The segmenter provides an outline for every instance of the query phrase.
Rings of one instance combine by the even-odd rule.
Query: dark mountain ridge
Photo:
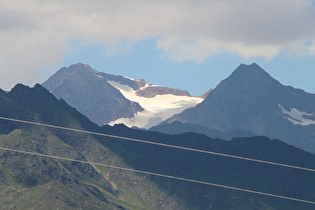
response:
[[[154,131],[169,134],[181,134],[189,132],[192,132],[206,135],[212,138],[218,138],[224,140],[230,140],[237,137],[251,137],[258,136],[258,135],[252,132],[239,129],[235,129],[227,131],[220,131],[216,129],[212,129],[204,126],[194,124],[186,123],[182,123],[178,121],[173,121],[175,122],[160,125],[151,127],[148,131]]]
[[[144,175],[87,164],[57,160],[0,150],[0,203],[5,209],[14,208],[42,208],[46,205],[51,208],[120,209],[124,208],[131,209],[313,209],[314,205],[297,202],[261,196],[192,183]],[[0,146],[36,152],[113,165],[152,172],[165,174],[249,189],[309,200],[315,200],[315,189],[311,187],[314,179],[313,173],[254,163],[200,153],[184,151],[172,148],[150,145],[106,137],[97,137],[91,135],[0,120],[0,129],[4,134],[0,136]],[[189,133],[178,135],[171,135],[130,129],[122,125],[113,127],[109,126],[99,127],[67,104],[62,100],[58,100],[48,91],[39,85],[31,88],[18,84],[12,91],[6,94],[0,94],[0,116],[10,117],[56,125],[105,133],[157,142],[254,158],[308,167],[313,167],[315,163],[315,155],[296,148],[277,140],[271,140],[265,137],[243,138],[226,141],[210,138],[204,135]]]

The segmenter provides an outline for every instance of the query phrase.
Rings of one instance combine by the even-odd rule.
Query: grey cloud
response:
[[[22,29],[24,30],[28,30],[37,28],[37,24],[35,20],[30,17],[30,15],[23,11],[19,11],[4,9],[0,9],[1,13],[0,14],[0,30],[3,31],[10,30],[14,30],[14,31]]]
[[[198,6],[189,5],[181,11],[185,14],[182,21],[174,28],[174,34],[185,34],[194,37],[210,37],[220,41],[233,41],[251,44],[278,44],[287,43],[294,40],[314,37],[315,31],[315,13],[314,9],[310,7],[309,2],[304,0],[299,1],[291,0],[287,1],[281,0],[274,1],[266,0],[253,0],[249,1],[245,0],[234,1],[230,0],[225,0],[221,1],[210,1]]]
[[[226,9],[222,16],[219,16],[219,24],[214,27],[213,32],[219,37],[229,40],[242,41],[251,44],[283,44],[303,38],[311,38],[315,33],[315,27],[311,27],[315,25],[315,11],[302,1],[283,1],[253,1],[244,5],[239,5],[235,3],[230,6],[225,6]]]
[[[146,38],[154,37],[158,39],[157,47],[165,52],[172,59],[179,61],[188,59],[200,62],[213,54],[224,52],[235,53],[245,57],[260,56],[271,58],[281,51],[290,49],[302,52],[314,53],[315,29],[315,12],[310,0],[169,0],[155,1],[151,0],[117,1],[95,0],[91,1],[75,0],[1,0],[0,5],[0,69],[1,73],[10,68],[10,79],[0,78],[0,84],[10,81],[15,84],[18,76],[22,81],[24,76],[28,82],[38,81],[27,75],[37,74],[41,68],[60,64],[67,49],[65,43],[75,40],[86,44],[91,43],[102,44],[108,53],[114,53],[127,50],[119,43],[131,43]],[[305,48],[304,43],[308,41],[314,44]]]

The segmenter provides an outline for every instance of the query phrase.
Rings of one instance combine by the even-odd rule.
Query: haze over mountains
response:
[[[107,137],[99,137],[87,134],[9,121],[0,119],[0,147],[87,161],[85,163],[44,157],[0,149],[0,205],[2,209],[58,209],[202,209],[220,210],[225,209],[313,209],[314,205],[305,203],[239,192],[206,185],[139,174],[131,171],[124,171],[93,164],[100,163],[121,167],[158,173],[253,190],[308,200],[315,200],[315,189],[312,187],[315,173],[240,160],[165,147],[151,145]],[[315,155],[296,148],[277,140],[271,140],[264,137],[242,138],[225,141],[193,133],[178,135],[171,135],[131,129],[121,125],[99,127],[67,104],[63,99],[58,100],[47,90],[40,85],[30,88],[22,85],[18,85],[9,92],[0,91],[0,116],[44,123],[139,139],[150,142],[155,142],[243,156],[312,168],[315,164]]]

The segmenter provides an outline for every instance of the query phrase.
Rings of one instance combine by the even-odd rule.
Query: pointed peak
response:
[[[34,89],[45,89],[46,90],[43,86],[37,83],[36,83],[34,87]]]
[[[76,63],[78,64],[73,64],[68,67],[68,69],[81,69],[79,70],[83,69],[88,70],[93,70],[88,64]]]
[[[20,83],[17,84],[13,87],[9,93],[9,94],[13,95],[11,94],[19,93],[24,92],[22,93],[35,92],[43,92],[48,93],[50,94],[48,90],[46,89],[41,85],[37,83],[34,87],[30,87],[22,84]]]
[[[245,67],[243,66],[248,67],[260,67],[257,63],[253,62],[255,63],[247,64],[240,64],[240,66]]]
[[[250,90],[265,89],[267,88],[270,89],[277,87],[282,84],[281,83],[272,77],[263,69],[258,65],[255,63],[253,63],[249,65],[243,64],[239,65],[232,73],[229,77],[222,81],[215,89],[217,92],[217,89],[224,89],[227,87],[231,88],[235,90],[242,91],[250,89]]]
[[[78,63],[74,64],[73,64],[68,67],[90,67],[88,64]]]
[[[29,90],[30,88],[31,87],[21,84],[23,83],[19,83],[17,84],[12,88],[10,92],[13,92],[17,90]]]
[[[254,63],[248,65],[246,64],[241,64],[237,67],[235,71],[260,71],[264,72],[266,71],[262,69],[258,64]]]
[[[77,74],[84,74],[84,75],[88,74],[92,74],[99,73],[88,65],[80,63],[75,63],[77,64],[73,64],[67,67],[64,67],[58,70],[53,76],[54,78],[56,74],[58,78],[59,76],[60,78],[58,79],[60,79],[66,76],[64,75],[69,75],[74,73]]]
[[[37,92],[46,93],[44,94],[52,95],[49,90],[48,90],[44,87],[41,85],[37,83],[33,88],[30,88]]]
[[[254,78],[262,80],[266,79],[270,80],[270,79],[274,80],[267,72],[258,65],[255,63],[253,63],[249,65],[243,64],[239,65],[228,78],[228,80],[233,80],[235,79],[241,81],[244,79],[254,79]]]

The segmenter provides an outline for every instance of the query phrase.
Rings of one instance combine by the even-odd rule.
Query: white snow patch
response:
[[[133,88],[127,85],[124,85],[118,82],[108,80],[107,82],[117,89],[120,90],[121,93],[126,97],[124,93],[124,92],[129,93],[130,93],[134,92]],[[130,100],[131,99],[127,98],[128,99]]]
[[[105,78],[102,76],[98,74],[100,73],[95,70],[93,70],[94,75],[100,78]]]
[[[144,111],[136,113],[133,118],[121,118],[116,120],[109,123],[111,125],[122,123],[129,127],[135,126],[141,128],[145,128],[147,129],[153,126],[157,125],[161,122],[169,118],[175,114],[177,114],[183,111],[188,108],[196,106],[199,103],[203,101],[203,98],[198,97],[184,96],[177,96],[169,94],[165,95],[158,95],[152,98],[143,97],[136,95],[136,91],[135,91],[130,87],[119,83],[114,81],[108,81],[111,85],[120,90],[121,93],[129,100],[137,102],[143,107]]]
[[[135,79],[123,76],[123,78],[128,79],[134,81],[141,81],[136,79]]]
[[[141,87],[140,90],[143,90],[149,87],[161,87],[163,86],[148,84],[150,83],[146,83],[145,86]]]
[[[295,108],[290,108],[290,111],[286,110],[284,107],[279,104],[277,105],[280,107],[281,111],[285,116],[282,116],[294,124],[298,124],[303,126],[312,125],[310,124],[315,124],[315,120],[308,119],[303,116],[313,116],[314,114],[304,112],[299,110]]]

